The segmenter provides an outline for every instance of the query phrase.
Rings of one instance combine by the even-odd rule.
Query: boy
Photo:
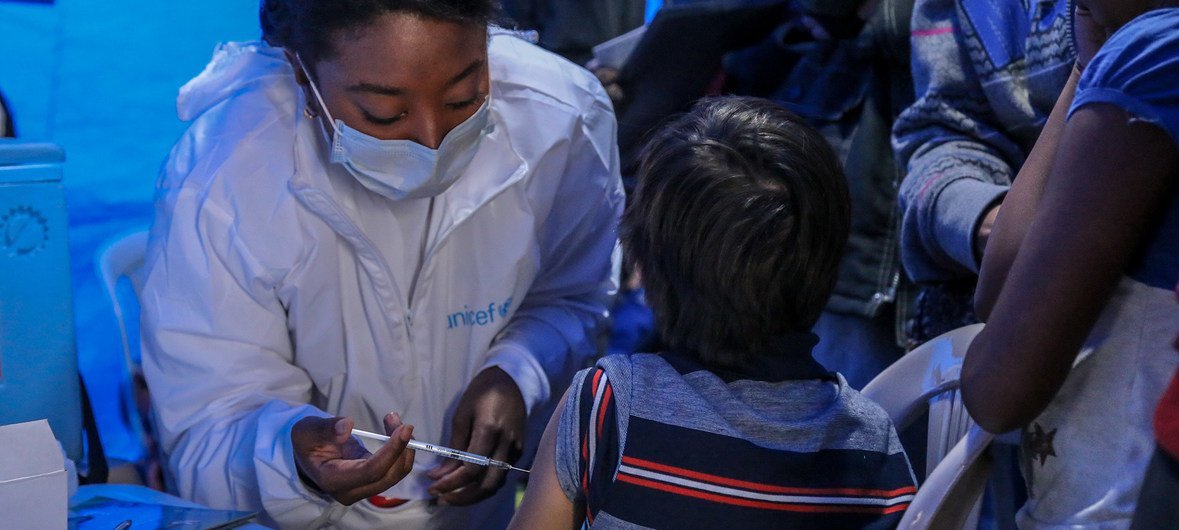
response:
[[[881,409],[849,387],[843,377],[826,371],[810,355],[818,337],[809,332],[830,296],[849,229],[849,196],[837,159],[822,137],[795,115],[767,101],[749,98],[708,98],[656,135],[641,156],[638,190],[625,219],[624,245],[639,268],[668,351],[661,354],[613,355],[578,375],[544,434],[524,501],[512,524],[517,528],[602,527],[715,527],[833,528],[894,527],[915,492],[913,474],[890,421]]]

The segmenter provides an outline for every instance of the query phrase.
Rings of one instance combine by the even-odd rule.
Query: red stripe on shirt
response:
[[[599,409],[597,421],[597,438],[600,440],[606,414],[606,411],[612,396],[612,385],[607,384],[603,393],[603,397]]]
[[[652,470],[720,485],[731,486],[769,493],[793,494],[802,495],[828,495],[890,498],[903,495],[916,493],[916,489],[913,485],[891,490],[852,488],[808,488],[786,487],[734,479],[708,474],[631,457],[623,455],[622,463],[645,469]]]
[[[725,504],[772,510],[805,513],[860,513],[886,515],[903,511],[908,507],[910,503],[900,503],[892,506],[882,507],[851,505],[818,505],[783,503],[745,499],[691,489],[658,482],[620,473],[617,480],[669,493]]]
[[[588,436],[588,432],[583,436],[581,445],[582,453],[582,462],[583,466],[581,480],[583,493],[584,492],[588,498],[588,442],[587,444]]]

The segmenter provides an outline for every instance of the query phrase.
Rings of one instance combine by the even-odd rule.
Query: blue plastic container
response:
[[[63,151],[56,145],[0,140],[0,425],[46,418],[70,458],[78,462],[83,453],[80,398],[67,235],[67,223],[62,176]]]

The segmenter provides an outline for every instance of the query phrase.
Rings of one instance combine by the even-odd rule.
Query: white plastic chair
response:
[[[116,320],[120,335],[125,364],[129,373],[137,368],[139,364],[134,358],[131,342],[127,329],[123,308],[117,295],[117,286],[120,279],[127,277],[138,300],[142,284],[141,272],[147,249],[148,231],[138,231],[120,238],[101,251],[97,263],[99,274]]]
[[[120,407],[125,423],[148,451],[145,462],[138,463],[148,465],[143,478],[150,486],[161,487],[152,480],[154,472],[151,463],[154,450],[152,431],[144,419],[150,421],[146,408],[146,387],[142,382],[141,362],[137,355],[138,349],[138,336],[131,336],[126,315],[129,305],[138,302],[143,282],[141,273],[147,249],[148,231],[138,231],[122,237],[100,250],[97,262],[98,273],[101,280],[117,324],[122,348],[124,374],[119,384],[121,399]],[[134,300],[120,300],[118,288],[121,278],[127,278],[134,293]]]
[[[977,428],[965,409],[958,389],[963,359],[972,340],[984,328],[982,323],[957,329],[937,337],[908,353],[870,382],[863,390],[863,394],[878,403],[892,419],[898,431],[908,427],[928,409],[929,416],[926,480],[903,519],[900,528],[971,528],[976,527],[979,503],[990,469],[990,458],[986,451],[993,437]],[[961,442],[968,432],[977,432]]]
[[[935,467],[917,493],[897,528],[910,530],[923,529],[954,529],[977,528],[980,502],[993,467],[993,458],[988,450],[994,436],[975,425],[970,428],[964,439],[960,440],[941,462]]]

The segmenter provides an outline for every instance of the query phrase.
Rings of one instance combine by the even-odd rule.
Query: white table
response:
[[[189,508],[207,508],[200,505],[175,496],[154,490],[143,486],[123,484],[100,484],[80,486],[74,496],[69,499],[71,508],[95,498],[101,497],[130,502],[165,505]],[[255,530],[269,528],[253,521],[234,528]]]

